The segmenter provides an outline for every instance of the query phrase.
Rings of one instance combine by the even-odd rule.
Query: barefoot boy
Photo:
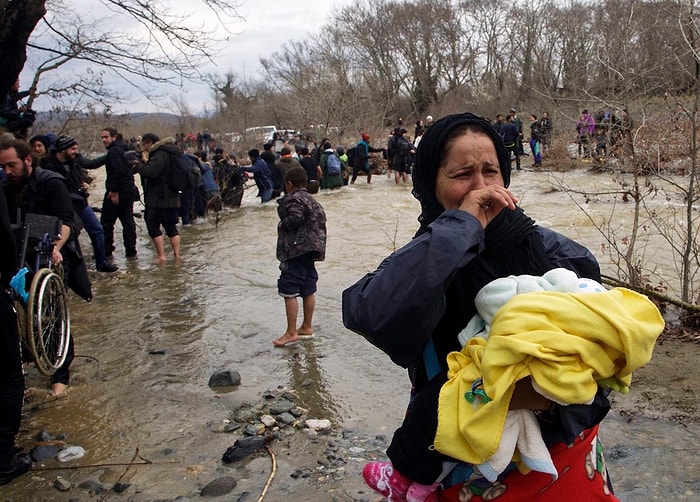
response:
[[[312,320],[315,303],[315,294],[318,277],[314,262],[324,260],[326,243],[326,217],[322,206],[307,191],[307,174],[303,168],[292,168],[285,177],[285,196],[278,200],[278,212],[280,219],[278,226],[277,257],[280,262],[281,273],[278,282],[278,292],[285,300],[287,327],[285,333],[272,344],[277,347],[283,347],[297,341],[301,338],[309,338],[313,335]],[[303,301],[303,323],[297,330],[298,300],[299,295]]]

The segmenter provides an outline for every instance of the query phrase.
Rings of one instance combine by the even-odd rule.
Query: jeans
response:
[[[111,255],[114,248],[114,225],[117,219],[121,222],[123,233],[123,237],[124,245],[127,256],[134,256],[136,253],[136,228],[133,213],[133,208],[134,200],[126,197],[120,197],[119,205],[114,205],[109,198],[105,195],[102,208],[101,221],[104,233],[105,250],[107,255]]]
[[[105,246],[104,231],[102,225],[94,212],[90,206],[86,205],[82,212],[81,217],[84,227],[91,240],[97,267],[101,267],[107,263],[105,253]]]
[[[269,202],[272,198],[273,193],[273,189],[271,188],[265,190],[261,192],[260,197],[261,195],[261,201],[262,203]]]

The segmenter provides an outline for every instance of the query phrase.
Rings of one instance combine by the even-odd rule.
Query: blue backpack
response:
[[[327,170],[329,175],[337,175],[341,174],[341,166],[342,168],[341,162],[339,158],[335,153],[331,153],[327,159]]]

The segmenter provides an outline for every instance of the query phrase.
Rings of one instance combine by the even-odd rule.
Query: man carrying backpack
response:
[[[322,170],[322,177],[320,183],[320,189],[335,189],[343,186],[342,173],[342,164],[330,141],[327,141],[322,144],[323,151],[322,151],[319,164]]]
[[[142,136],[143,154],[143,159],[137,166],[137,172],[140,174],[144,191],[144,202],[145,206],[144,219],[149,235],[152,239],[157,253],[156,259],[160,262],[165,262],[164,241],[161,230],[161,226],[165,229],[165,233],[169,238],[175,260],[180,258],[180,237],[177,227],[180,203],[180,197],[179,192],[168,186],[167,179],[171,171],[177,168],[174,164],[182,155],[182,151],[175,143],[174,138],[170,137],[161,140],[155,133],[147,133]]]
[[[410,164],[411,157],[415,152],[415,148],[406,136],[407,130],[403,128],[399,130],[399,134],[396,139],[396,145],[394,149],[392,165],[394,173],[395,184],[398,184],[400,179],[406,184],[408,181],[408,173],[410,169]]]

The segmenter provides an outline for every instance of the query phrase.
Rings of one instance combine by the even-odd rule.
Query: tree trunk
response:
[[[0,66],[3,70],[0,74],[0,96],[5,96],[18,77],[26,61],[26,46],[29,38],[39,20],[46,14],[45,0],[0,0]]]

